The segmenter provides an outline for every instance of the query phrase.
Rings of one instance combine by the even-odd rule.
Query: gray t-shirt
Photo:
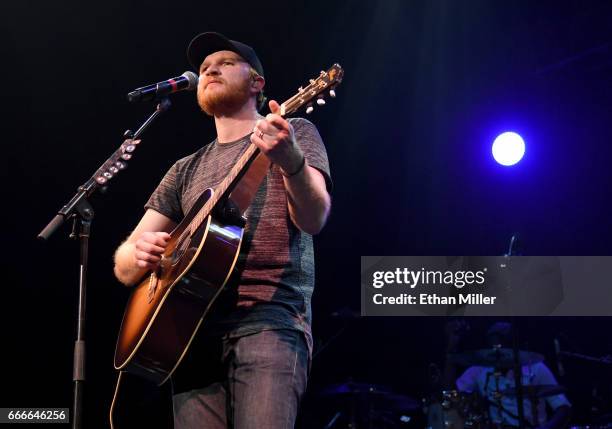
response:
[[[252,204],[246,211],[247,223],[236,271],[226,287],[226,292],[207,323],[201,327],[206,334],[240,336],[268,329],[296,329],[303,331],[311,345],[311,298],[314,286],[314,260],[312,236],[299,230],[289,218],[286,191],[278,166],[272,165],[261,185]],[[216,140],[191,155],[177,161],[169,170],[147,202],[145,208],[154,210],[179,223],[205,189],[217,187],[250,144],[250,134],[234,142],[219,144]],[[304,154],[309,165],[319,170],[325,178],[328,192],[332,185],[326,151],[316,126],[302,117],[288,120],[294,128],[296,139]]]

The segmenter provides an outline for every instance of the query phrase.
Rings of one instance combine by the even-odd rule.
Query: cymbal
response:
[[[390,394],[392,393],[391,389],[386,386],[365,383],[353,382],[345,382],[347,383],[342,383],[330,385],[318,392],[323,396],[349,394]]]
[[[385,386],[365,383],[351,382],[334,384],[319,391],[320,395],[334,397],[343,401],[356,401],[363,405],[373,409],[397,412],[416,410],[422,408],[422,402],[405,395],[392,392],[391,389]]]
[[[546,385],[542,384],[543,385],[526,385],[522,387],[523,392],[524,396],[528,397],[541,398],[557,395],[565,392],[568,390],[566,388],[560,385],[554,385],[550,384]],[[517,395],[517,389],[514,387],[510,387],[499,392],[501,395],[513,397]]]
[[[447,356],[450,362],[457,365],[468,366],[482,366],[493,367],[503,369],[508,369],[514,367],[514,354],[513,349],[509,348],[489,349],[481,349],[468,351],[460,353],[452,353]],[[519,362],[521,366],[540,362],[544,360],[543,355],[534,352],[521,350],[519,353]]]

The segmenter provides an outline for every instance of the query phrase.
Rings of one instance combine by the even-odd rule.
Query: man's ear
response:
[[[253,76],[251,87],[253,88],[256,93],[258,93],[262,91],[265,85],[265,80],[262,76],[256,75],[257,76]]]

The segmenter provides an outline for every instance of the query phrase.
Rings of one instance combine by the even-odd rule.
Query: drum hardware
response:
[[[475,429],[484,428],[487,418],[484,408],[478,395],[474,393],[461,392],[457,390],[443,390],[440,395],[434,396],[428,400],[424,398],[424,411],[427,417],[428,423],[428,429],[460,429],[471,428]]]

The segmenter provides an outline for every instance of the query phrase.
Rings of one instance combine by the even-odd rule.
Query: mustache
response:
[[[204,81],[204,88],[205,88],[211,83],[225,83],[223,79],[219,78],[212,78]]]

